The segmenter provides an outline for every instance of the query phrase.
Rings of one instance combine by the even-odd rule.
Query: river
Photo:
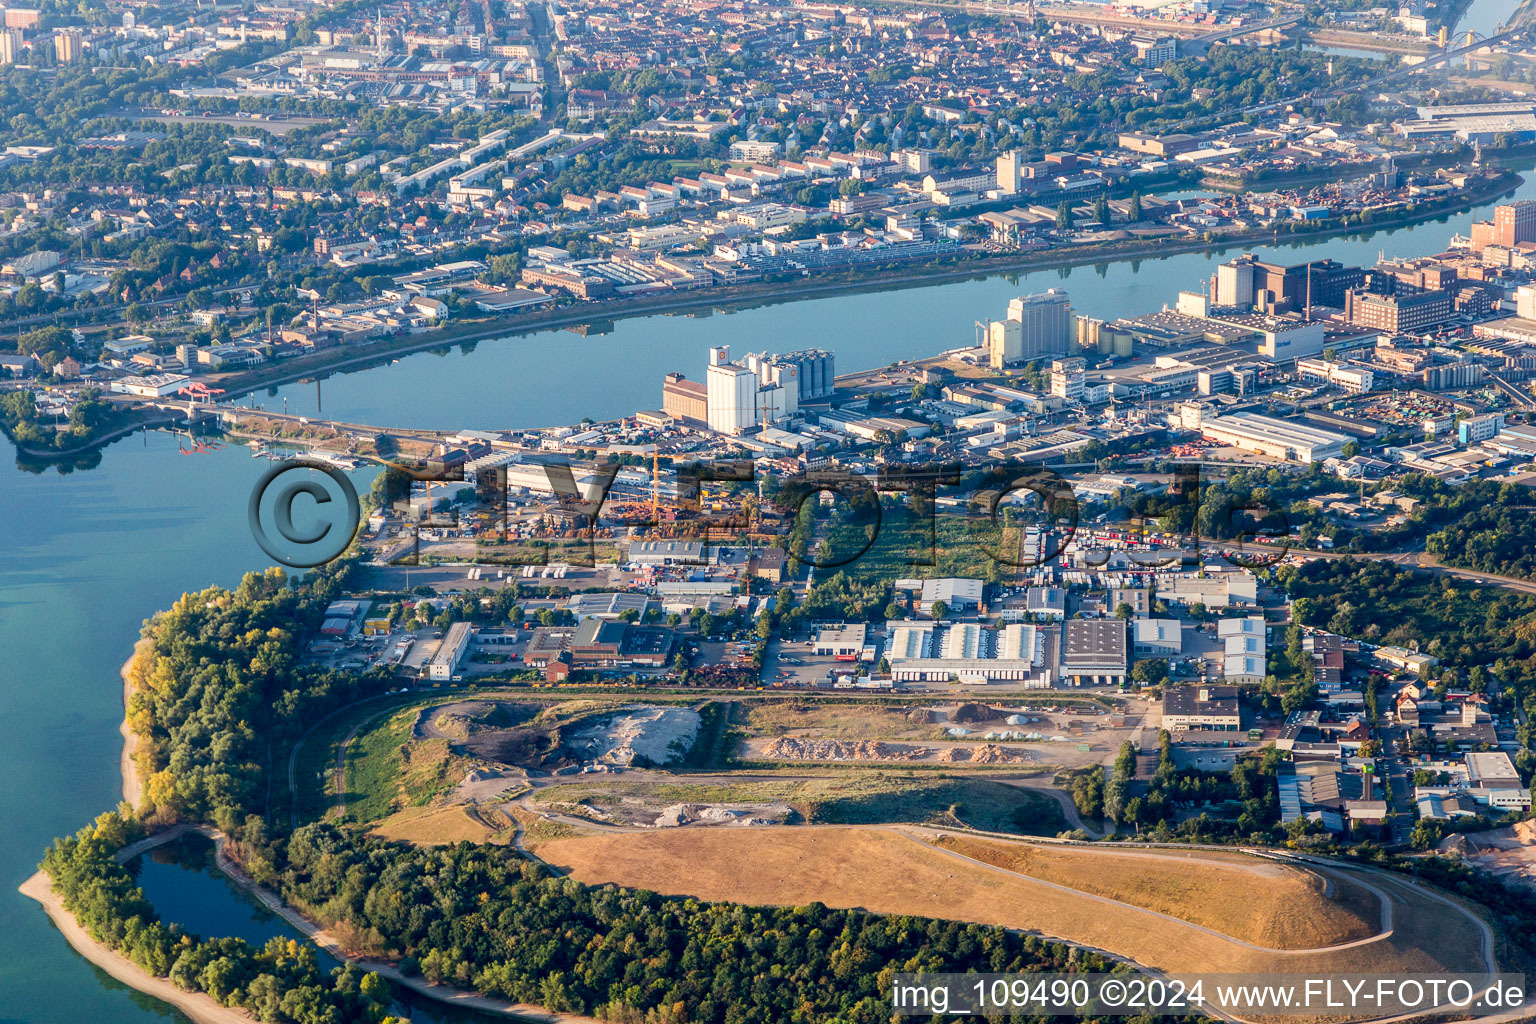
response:
[[[247,531],[244,504],[257,475],[269,465],[239,448],[185,456],[169,434],[149,433],[112,444],[94,469],[36,474],[15,469],[15,447],[0,439],[0,520],[8,524],[4,557],[0,557],[0,718],[7,741],[0,745],[0,876],[9,895],[0,897],[0,1022],[145,1024],[173,1014],[97,973],[64,943],[38,906],[15,892],[53,837],[74,831],[119,800],[120,668],[145,617],[171,604],[183,591],[213,584],[234,585],[242,573],[268,564]],[[700,377],[709,344],[778,349],[815,345],[835,349],[845,371],[970,342],[972,320],[1002,314],[1009,297],[1027,290],[1066,286],[1081,312],[1101,317],[1151,311],[1197,283],[1222,258],[1188,255],[1129,264],[1032,273],[1018,283],[1000,277],[897,291],[861,293],[698,318],[654,317],[620,322],[611,334],[584,338],[564,331],[481,343],[465,353],[411,355],[390,366],[334,376],[324,383],[325,411],[349,419],[470,427],[543,424],[609,416],[658,405],[661,374],[675,368]],[[1307,245],[1308,254],[1370,263],[1378,253],[1409,255],[1437,252],[1453,230],[1466,231],[1472,213],[1437,222]],[[233,899],[215,921],[248,928],[251,908]],[[299,410],[315,400],[312,383],[280,389]],[[1287,247],[1277,255],[1299,261],[1304,255]],[[1536,197],[1536,184],[1526,184],[1519,194]]]
[[[1456,34],[1463,39],[1466,32],[1473,31],[1482,36],[1494,35],[1500,25],[1508,21],[1521,4],[1522,0],[1471,0],[1466,11],[1455,27]]]
[[[292,384],[260,392],[252,401],[266,409],[370,424],[449,429],[507,429],[574,423],[587,416],[601,421],[661,406],[662,377],[672,370],[702,381],[709,347],[726,344],[736,353],[819,347],[835,352],[839,372],[868,368],[974,343],[976,320],[1003,318],[1011,297],[1053,287],[1066,289],[1078,314],[1108,319],[1172,307],[1180,290],[1195,290],[1239,250],[1209,255],[1198,253],[957,281],[898,290],[860,292],[696,316],[651,315],[616,322],[608,333],[581,335],[562,329],[451,346],[403,357],[388,365],[334,374],[320,382]],[[1420,255],[1440,251],[1453,232],[1466,233],[1472,220],[1491,217],[1492,202],[1467,213],[1369,234],[1246,248],[1264,257],[1292,263],[1326,255],[1346,263],[1374,264],[1378,255]],[[1536,199],[1536,176],[1528,176],[1517,195]]]

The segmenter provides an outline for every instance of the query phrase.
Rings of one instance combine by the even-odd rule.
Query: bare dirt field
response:
[[[1370,937],[1379,929],[1380,911],[1378,899],[1357,885],[1342,879],[1335,884],[1336,899],[1326,898],[1326,882],[1316,873],[1293,866],[1236,855],[1230,857],[1202,851],[1145,851],[1084,847],[1051,847],[947,836],[939,845],[979,861],[1109,899],[1126,902],[1213,929],[1257,945],[1286,949],[1306,949]],[[1234,892],[1244,892],[1244,899],[1233,900]]]
[[[797,762],[897,762],[964,763],[995,765],[1045,763],[1044,748],[1031,749],[1023,745],[967,742],[940,742],[928,744],[895,743],[875,740],[849,740],[782,737],[775,739],[751,739],[743,744],[739,756],[752,760],[771,760]]]
[[[810,737],[849,740],[924,740],[942,738],[944,732],[927,709],[830,702],[766,701],[753,704],[748,716],[747,727],[753,734],[765,737]]]
[[[1068,827],[1056,801],[1040,792],[981,777],[888,771],[847,771],[823,777],[725,776],[689,780],[587,779],[541,787],[531,797],[538,807],[599,823],[657,826],[751,819],[754,824],[773,820],[819,824],[869,824],[901,822],[959,825],[1029,835],[1053,836]],[[670,820],[680,804],[694,807],[683,820]]]
[[[1524,821],[1510,827],[1479,832],[1454,834],[1442,840],[1438,848],[1439,852],[1459,857],[1472,866],[1500,877],[1507,883],[1536,887],[1536,821]]]
[[[711,900],[790,905],[814,901],[884,913],[912,914],[1020,928],[1102,949],[1169,972],[1482,971],[1483,936],[1474,918],[1417,886],[1387,875],[1360,873],[1358,879],[1390,901],[1394,931],[1361,939],[1362,924],[1348,901],[1336,905],[1311,885],[1293,884],[1288,891],[1295,908],[1282,920],[1257,924],[1248,904],[1262,886],[1282,882],[1242,872],[1221,857],[1201,866],[1199,877],[1214,890],[1192,914],[1217,920],[1228,907],[1223,931],[1154,910],[1172,897],[1157,868],[1142,870],[1149,893],[1138,893],[1127,879],[1117,880],[1123,895],[1137,895],[1136,905],[1019,874],[931,844],[938,833],[920,828],[771,827],[748,830],[677,830],[558,839],[538,844],[538,855],[590,884],[613,883]],[[1288,948],[1266,948],[1231,934],[1258,929]],[[1353,884],[1357,875],[1328,868],[1336,883]],[[1327,948],[1298,948],[1321,937],[1328,940]],[[1310,914],[1317,923],[1296,924]]]
[[[590,700],[573,700],[554,704],[511,700],[466,700],[424,710],[413,733],[417,741],[444,740],[458,753],[498,764],[553,770],[574,764],[596,762],[623,765],[638,763],[663,764],[686,753],[697,733],[700,720],[699,713],[685,706],[632,704]]]

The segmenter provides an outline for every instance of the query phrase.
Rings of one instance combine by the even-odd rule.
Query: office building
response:
[[[710,348],[707,375],[707,423],[710,430],[729,435],[746,433],[757,424],[757,404],[758,376],[746,367],[730,361],[728,346]]]
[[[1350,438],[1343,435],[1288,421],[1246,412],[1215,417],[1204,416],[1199,428],[1203,436],[1229,446],[1282,459],[1304,463],[1318,462],[1341,455]]]
[[[1015,298],[1010,302],[1007,319],[1021,324],[1018,359],[1027,361],[1066,355],[1073,325],[1070,302],[1066,292],[1058,289],[1050,289],[1043,293]]]
[[[1505,414],[1497,412],[1468,417],[1457,424],[1458,440],[1463,444],[1473,444],[1498,436],[1505,426]]]
[[[1410,292],[1441,290],[1453,293],[1457,291],[1459,273],[1456,267],[1431,258],[1382,260],[1367,275],[1369,290],[1385,294],[1402,294]]]
[[[1199,371],[1197,375],[1197,388],[1200,395],[1205,396],[1230,393],[1242,396],[1251,392],[1256,385],[1257,379],[1257,371],[1251,368],[1232,365],[1224,368],[1216,368]]]
[[[1359,394],[1374,390],[1374,373],[1367,369],[1350,367],[1334,361],[1310,359],[1298,359],[1296,366],[1298,376],[1304,380],[1317,381],[1334,385],[1351,394]]]
[[[1350,323],[1371,329],[1394,334],[1421,331],[1434,327],[1450,319],[1454,314],[1452,294],[1442,291],[1429,291],[1396,295],[1382,295],[1360,289],[1352,289],[1346,296],[1345,311]]]

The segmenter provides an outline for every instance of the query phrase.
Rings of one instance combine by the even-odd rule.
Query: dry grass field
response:
[[[399,811],[380,821],[370,830],[372,834],[388,839],[407,842],[422,846],[450,845],[461,841],[502,844],[509,842],[513,823],[500,810],[466,805],[454,805],[440,808],[413,807]]]
[[[849,702],[828,703],[809,701],[769,701],[752,704],[747,721],[748,730],[753,735],[776,738],[784,736],[844,739],[848,740],[899,739],[913,740],[936,739],[947,735],[942,726],[929,722],[927,712],[912,713],[912,709],[865,705]]]
[[[1172,916],[1257,945],[1283,949],[1308,949],[1369,937],[1379,930],[1380,911],[1378,898],[1357,885],[1341,880],[1335,886],[1336,899],[1325,898],[1323,878],[1301,868],[1240,856],[1206,852],[1077,847],[1048,847],[948,836],[939,845],[963,855],[1017,873]],[[1236,891],[1245,894],[1241,900],[1231,898]]]
[[[1301,950],[1307,942],[1350,943],[1366,931],[1352,899],[1335,904],[1309,883],[1277,876],[1264,879],[1238,869],[1228,857],[1192,854],[1200,884],[1211,891],[1185,912],[1223,925],[1219,930],[1156,911],[1178,896],[1161,867],[1143,866],[1140,871],[1052,862],[1035,869],[1080,881],[1098,870],[1094,888],[1114,887],[1131,906],[1111,903],[1102,895],[1065,889],[929,844],[927,830],[792,827],[776,828],[680,830],[556,839],[538,844],[538,855],[591,884],[612,883],[710,900],[793,906],[813,901],[883,913],[912,914],[1020,928],[1099,948],[1169,972],[1481,971],[1481,934],[1473,923],[1404,882],[1367,877],[1393,901],[1394,934],[1337,948]],[[1268,886],[1284,886],[1291,905],[1281,918],[1262,922],[1251,906]],[[1290,950],[1261,948],[1232,933],[1259,934]],[[1353,883],[1334,871],[1340,892]],[[1375,921],[1375,907],[1364,920]]]

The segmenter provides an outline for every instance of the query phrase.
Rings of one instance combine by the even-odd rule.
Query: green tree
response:
[[[1064,231],[1069,230],[1072,226],[1074,217],[1070,201],[1062,200],[1058,205],[1055,217],[1055,226],[1057,230]]]

